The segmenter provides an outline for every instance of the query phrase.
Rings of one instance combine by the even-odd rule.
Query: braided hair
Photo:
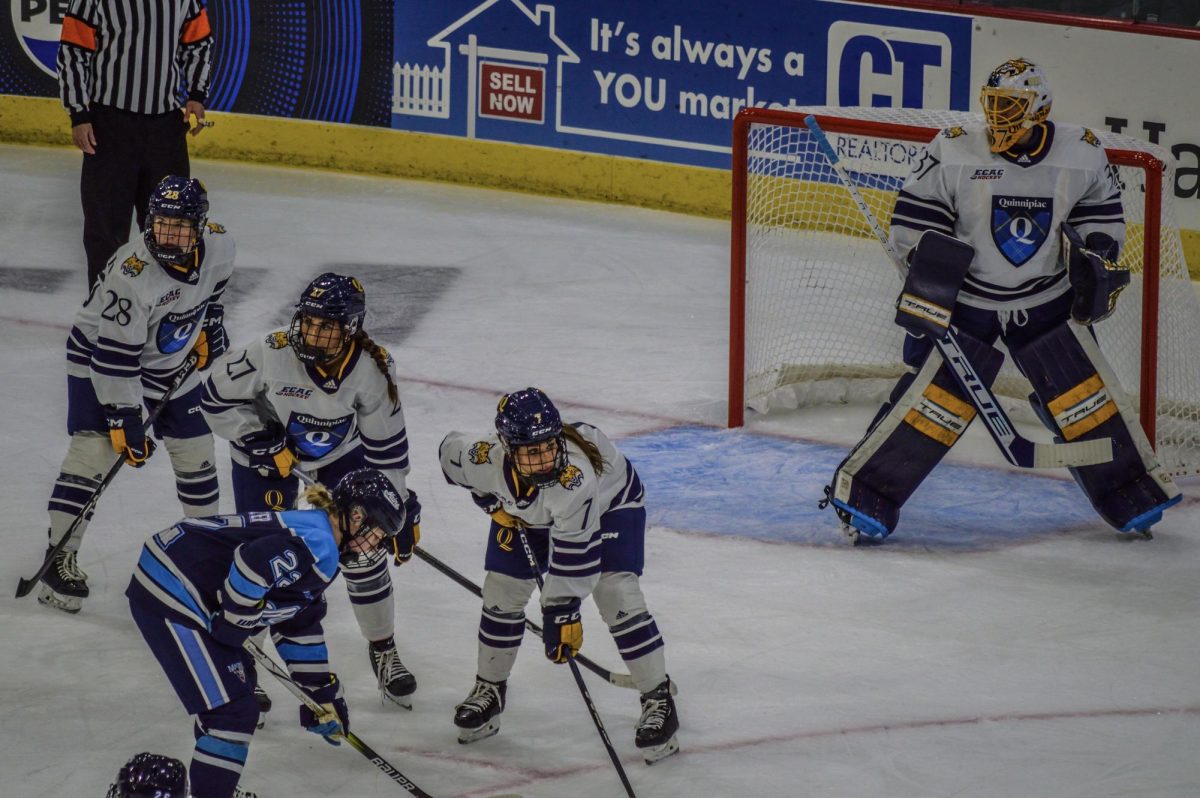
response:
[[[355,334],[354,338],[371,357],[387,382],[388,386],[388,395],[394,405],[399,403],[398,390],[391,376],[388,365],[388,356],[385,350],[375,342],[363,329]]]

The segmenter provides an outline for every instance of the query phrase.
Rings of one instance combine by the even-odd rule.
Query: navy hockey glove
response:
[[[556,663],[564,663],[576,655],[582,646],[583,634],[580,612],[581,600],[576,598],[564,604],[543,607],[543,638],[547,658]]]
[[[153,453],[155,446],[153,442],[146,434],[141,409],[137,406],[128,406],[104,405],[111,444],[115,452],[123,455],[127,464],[139,469]]]
[[[245,436],[235,444],[247,457],[250,467],[266,478],[286,478],[290,476],[292,467],[297,463],[297,458],[287,446],[286,438],[281,428],[274,426]]]
[[[321,735],[331,745],[341,745],[340,741],[345,732],[349,731],[349,717],[348,708],[343,696],[342,686],[336,675],[331,673],[328,683],[316,688],[306,687],[306,691],[325,711],[318,715],[306,705],[302,704],[299,709],[301,725],[308,731]]]
[[[196,370],[201,371],[206,369],[221,355],[228,349],[228,339],[223,323],[224,310],[222,305],[217,302],[208,307],[205,318],[202,324],[200,336],[191,352],[197,356]]]
[[[522,528],[523,523],[520,519],[506,512],[500,499],[492,494],[479,494],[471,492],[472,500],[501,527],[512,529]]]
[[[421,509],[416,492],[410,489],[408,498],[405,503],[406,518],[403,527],[391,540],[391,544],[395,565],[402,565],[411,559],[415,546],[419,544],[421,535],[420,531]]]

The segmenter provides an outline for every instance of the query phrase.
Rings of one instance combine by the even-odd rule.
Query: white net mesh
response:
[[[903,370],[901,355],[903,333],[892,322],[900,278],[801,120],[808,114],[927,128],[926,141],[939,129],[979,120],[967,113],[908,109],[810,108],[788,116],[789,124],[755,123],[749,126],[745,213],[745,405],[757,411],[827,402],[881,402]],[[1200,306],[1184,261],[1171,193],[1174,182],[1172,158],[1144,141],[1096,131],[1108,150],[1149,152],[1165,164],[1162,195],[1149,200],[1161,207],[1156,377],[1156,449],[1165,468],[1175,475],[1200,473],[1200,360],[1194,355],[1200,342]],[[1119,166],[1128,236],[1121,261],[1133,270],[1132,284],[1122,295],[1115,313],[1096,327],[1103,348],[1127,393],[1140,407],[1143,366],[1141,352],[1145,256],[1146,176],[1143,168]],[[896,195],[924,144],[892,136],[869,136],[840,132],[832,121],[825,132],[885,231]],[[994,389],[1013,415],[1033,420],[1025,400],[1032,388],[1008,361]]]

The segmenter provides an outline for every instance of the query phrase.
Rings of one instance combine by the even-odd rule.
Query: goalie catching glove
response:
[[[547,658],[556,663],[564,663],[578,654],[583,642],[583,634],[580,612],[581,600],[576,598],[564,604],[554,605],[543,607],[543,638]]]
[[[1068,277],[1075,294],[1071,309],[1071,319],[1080,324],[1089,325],[1105,319],[1114,311],[1118,296],[1130,282],[1130,272],[1115,262],[1119,252],[1119,244],[1101,231],[1089,233],[1085,242],[1072,225],[1065,222],[1061,226],[1062,243],[1060,257],[1068,272]]]
[[[126,464],[139,469],[153,453],[156,444],[146,435],[140,406],[127,406],[105,405],[104,407],[111,444],[115,452],[124,456]]]
[[[344,698],[341,684],[335,674],[330,674],[328,683],[316,688],[306,687],[306,691],[325,711],[319,715],[303,703],[299,709],[301,725],[308,731],[321,735],[330,745],[341,745],[340,740],[349,729],[349,717],[348,708]]]

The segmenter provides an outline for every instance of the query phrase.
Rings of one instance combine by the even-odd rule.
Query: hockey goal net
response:
[[[734,124],[730,335],[729,426],[741,426],[746,407],[758,412],[832,402],[880,403],[904,369],[901,357],[903,333],[892,321],[899,283],[895,270],[803,123],[806,114],[814,113],[865,199],[886,231],[898,190],[925,146],[941,128],[980,122],[980,117],[962,112],[909,109],[818,108],[783,111],[755,108],[742,111]],[[1200,302],[1187,273],[1173,205],[1172,160],[1152,145],[1132,138],[1096,131],[1120,177],[1128,233],[1121,261],[1134,272],[1113,316],[1095,326],[1101,345],[1133,402],[1164,467],[1175,475],[1200,473]],[[1007,358],[994,392],[1016,419],[1034,420],[1025,400],[1032,389]]]

